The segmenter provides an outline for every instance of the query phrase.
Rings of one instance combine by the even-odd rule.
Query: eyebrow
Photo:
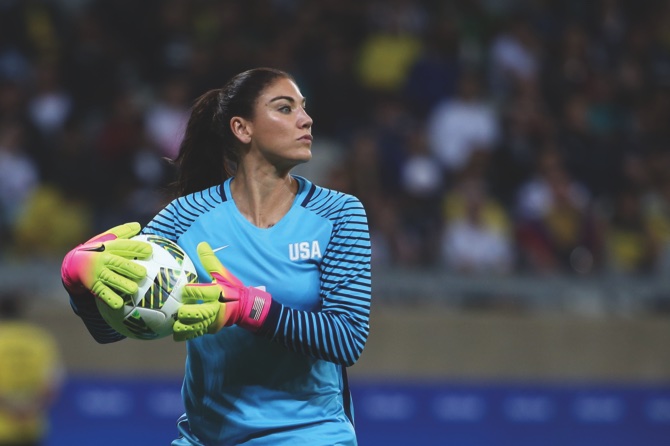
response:
[[[272,103],[281,100],[286,100],[292,104],[295,104],[296,100],[293,97],[289,96],[277,96],[269,101],[269,103]],[[304,96],[302,99],[303,106],[306,102],[306,98]]]

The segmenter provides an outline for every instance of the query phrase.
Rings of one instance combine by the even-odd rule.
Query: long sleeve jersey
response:
[[[197,244],[206,240],[214,249],[219,260],[246,285],[264,288],[273,298],[268,318],[257,334],[235,326],[188,341],[185,374],[182,391],[186,411],[179,424],[182,437],[173,445],[308,444],[313,445],[356,444],[353,422],[353,412],[346,377],[346,368],[357,361],[367,340],[371,298],[370,241],[365,211],[359,200],[350,195],[320,187],[301,177],[294,176],[300,187],[290,211],[271,228],[257,228],[238,211],[230,191],[231,178],[220,185],[176,199],[164,208],[142,231],[174,240],[195,262],[200,282],[210,282],[211,278],[199,262],[196,251]],[[73,301],[73,306],[98,342],[112,342],[123,338],[103,322],[93,307],[80,308]]]

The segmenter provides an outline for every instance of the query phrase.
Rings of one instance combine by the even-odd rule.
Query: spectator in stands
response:
[[[146,109],[144,118],[148,140],[161,156],[171,159],[175,158],[185,130],[189,115],[191,96],[190,87],[187,80],[179,76],[171,76],[160,85],[157,94],[156,100]]]
[[[73,111],[74,106],[73,99],[62,81],[60,67],[56,62],[49,60],[43,60],[36,64],[35,71],[35,84],[33,88],[33,93],[28,102],[28,110],[30,119],[47,143],[54,138],[63,127]]]
[[[592,272],[600,253],[601,241],[598,235],[598,221],[594,212],[590,195],[568,172],[558,152],[552,148],[546,148],[539,156],[537,173],[521,187],[517,198],[515,222],[517,241],[522,267],[529,271],[539,273],[583,273]]]
[[[441,245],[441,260],[448,270],[454,273],[475,275],[488,274],[498,275],[513,272],[515,264],[515,256],[510,222],[506,212],[502,205],[487,192],[485,183],[480,176],[464,176],[444,198],[444,220]]]
[[[543,99],[540,85],[534,82],[517,83],[509,98],[500,105],[501,129],[501,142],[498,150],[493,154],[491,163],[496,167],[489,172],[491,184],[495,191],[496,196],[500,198],[506,206],[512,207],[515,195],[521,185],[529,179],[534,172],[538,148],[551,142],[555,139],[555,122]]]
[[[490,47],[490,65],[488,70],[491,96],[497,101],[504,101],[519,85],[529,83],[536,83],[538,74],[540,72],[541,48],[538,41],[538,36],[533,31],[528,20],[522,16],[514,14],[507,19],[502,32],[495,36]]]
[[[434,265],[439,256],[439,238],[441,218],[441,202],[447,183],[442,166],[429,149],[426,134],[423,126],[417,125],[409,130],[405,139],[406,157],[400,172],[400,191],[398,205],[398,210],[402,217],[402,224],[408,239],[414,246],[418,266],[427,266]]]
[[[429,143],[432,151],[448,172],[457,172],[465,167],[474,152],[481,152],[488,155],[496,148],[499,141],[499,118],[496,110],[484,95],[479,75],[470,71],[463,73],[459,81],[458,93],[456,97],[443,100],[430,112],[428,119],[428,131]]]
[[[659,250],[659,240],[652,229],[649,217],[645,213],[640,191],[624,184],[615,195],[611,213],[606,220],[604,236],[604,257],[603,261],[607,272],[622,275],[633,275],[648,274],[654,272],[656,268]]]
[[[391,2],[375,2],[369,6],[368,22],[369,26],[369,33],[360,43],[357,64],[357,75],[362,86],[374,92],[387,93],[399,92],[405,84],[411,67],[421,53],[422,47],[422,42],[420,37],[425,25],[425,12],[422,4],[403,0]]]
[[[25,147],[26,137],[26,130],[22,123],[15,120],[8,119],[0,122],[0,246],[6,246],[10,244],[14,231],[17,226],[19,218],[32,194],[39,185],[39,172],[36,164],[26,151]],[[6,253],[10,251],[7,249],[2,249]]]
[[[430,21],[426,31],[423,35],[422,52],[411,65],[403,89],[403,94],[412,111],[422,121],[439,102],[455,95],[461,64],[459,58],[459,40],[456,19],[448,14],[442,14]]]
[[[563,157],[558,148],[551,144],[547,145],[539,149],[534,158],[533,172],[527,180],[519,187],[514,206],[514,211],[516,218],[523,221],[536,220],[549,213],[557,198],[552,188],[559,178],[564,178],[569,175]],[[589,191],[580,183],[571,178],[565,192],[571,205],[578,209],[586,209],[591,199]]]
[[[9,292],[0,294],[0,383],[0,446],[39,446],[47,443],[49,428],[49,411],[58,396],[62,383],[64,371],[57,342],[51,333],[26,319],[24,306],[27,297]]]

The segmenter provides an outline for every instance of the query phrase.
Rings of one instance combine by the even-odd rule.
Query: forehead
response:
[[[278,78],[266,87],[261,93],[259,97],[261,103],[266,103],[278,97],[292,97],[295,101],[300,102],[304,99],[297,85],[291,79],[285,78]]]

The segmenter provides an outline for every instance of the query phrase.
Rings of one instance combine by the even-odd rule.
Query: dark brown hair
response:
[[[178,168],[178,175],[173,187],[176,196],[182,196],[205,189],[221,183],[234,174],[234,170],[239,158],[239,142],[230,129],[230,120],[236,116],[253,120],[254,106],[262,91],[276,80],[282,78],[294,79],[287,73],[277,69],[261,67],[242,72],[233,77],[221,88],[208,91],[195,100],[175,164]]]

